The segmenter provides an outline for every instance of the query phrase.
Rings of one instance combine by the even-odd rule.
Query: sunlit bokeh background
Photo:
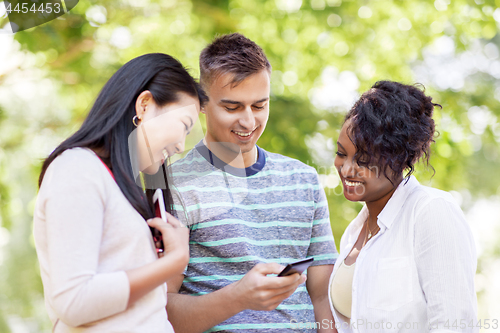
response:
[[[480,319],[500,320],[500,149],[500,34],[500,0],[380,0],[366,1],[344,0],[120,0],[81,1],[71,12],[47,24],[13,35],[9,33],[4,5],[0,2],[0,148],[0,332],[51,332],[51,327],[43,304],[43,292],[32,234],[32,217],[37,190],[37,180],[42,160],[64,139],[79,127],[102,86],[119,67],[132,58],[150,52],[163,52],[175,56],[198,77],[198,53],[215,35],[239,31],[263,47],[273,66],[271,114],[267,129],[259,143],[263,148],[299,159],[317,169],[328,196],[332,227],[337,244],[345,228],[362,206],[344,200],[338,177],[333,167],[336,138],[345,113],[360,94],[380,79],[398,80],[407,83],[420,82],[443,109],[436,111],[435,117],[440,134],[433,148],[431,163],[436,172],[419,164],[417,176],[421,183],[451,192],[463,208],[475,237],[479,259],[476,281]]]

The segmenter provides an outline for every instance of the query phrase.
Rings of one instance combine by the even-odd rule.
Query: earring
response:
[[[134,116],[132,121],[135,126],[138,127],[138,126],[142,120],[141,117],[140,117],[136,115]]]

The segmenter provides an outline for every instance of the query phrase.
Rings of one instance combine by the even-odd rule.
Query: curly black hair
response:
[[[401,83],[389,81],[377,81],[371,89],[363,94],[346,115],[344,123],[350,120],[347,132],[357,151],[355,157],[358,165],[379,167],[387,178],[392,181],[393,176],[402,175],[404,171],[408,170],[405,178],[410,176],[414,171],[414,164],[422,157],[425,164],[429,166],[430,144],[434,142],[435,130],[435,124],[432,118],[434,107],[441,105],[432,102],[432,97],[425,95],[423,86],[418,84],[414,85],[406,85]],[[386,172],[389,166],[393,174],[389,177]],[[417,87],[422,86],[422,90]]]

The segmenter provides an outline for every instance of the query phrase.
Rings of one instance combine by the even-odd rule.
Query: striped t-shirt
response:
[[[238,169],[225,164],[201,143],[181,160],[173,164],[172,171],[174,187],[174,211],[182,222],[190,227],[190,260],[185,272],[185,278],[179,292],[192,295],[203,295],[217,290],[240,279],[258,263],[276,262],[285,265],[291,262],[308,257],[314,257],[313,265],[334,264],[337,254],[331,230],[327,202],[315,169],[299,161],[278,154],[270,153],[258,147],[258,161],[247,169]],[[315,319],[312,304],[304,283],[288,298],[272,311],[245,310],[212,328],[207,332],[288,332],[300,323],[314,323]]]

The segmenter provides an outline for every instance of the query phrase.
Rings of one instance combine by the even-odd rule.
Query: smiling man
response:
[[[205,137],[186,157],[173,165],[173,178],[177,191],[174,197],[174,211],[190,228],[190,261],[183,275],[168,281],[168,310],[169,319],[177,332],[288,332],[295,327],[310,327],[319,322],[318,331],[327,332],[333,319],[328,302],[328,281],[337,255],[331,230],[326,198],[315,170],[299,161],[277,154],[268,152],[255,145],[265,128],[269,115],[271,66],[262,49],[253,42],[240,34],[233,34],[219,37],[202,51],[200,58],[201,81],[210,99],[202,111],[206,115],[207,129]],[[276,277],[287,263],[313,256],[314,262],[305,275],[294,274],[286,277]]]

